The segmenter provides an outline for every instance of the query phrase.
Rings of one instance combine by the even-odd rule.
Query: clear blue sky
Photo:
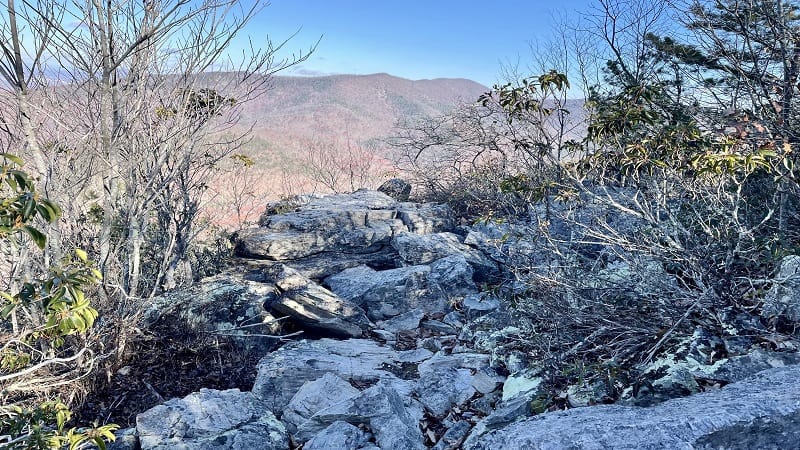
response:
[[[410,79],[449,77],[469,78],[489,86],[502,80],[500,67],[519,62],[523,65],[530,60],[529,43],[547,37],[551,32],[556,18],[586,10],[591,0],[380,0],[272,0],[270,4],[246,30],[256,44],[268,34],[273,41],[281,41],[299,30],[299,34],[287,44],[285,57],[293,51],[305,50],[321,36],[322,40],[313,56],[305,63],[283,74],[309,75],[343,73],[362,74],[384,72]]]

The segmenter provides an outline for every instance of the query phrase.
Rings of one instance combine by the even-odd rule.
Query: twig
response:
[[[74,361],[84,354],[88,349],[86,346],[73,356],[66,358],[56,358],[48,359],[26,369],[18,372],[3,376],[0,376],[0,382],[6,381],[32,373],[42,368],[52,364],[65,364]]]

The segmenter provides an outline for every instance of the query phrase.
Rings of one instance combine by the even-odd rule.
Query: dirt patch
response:
[[[262,355],[255,352],[243,352],[228,339],[210,334],[204,334],[173,329],[163,325],[154,328],[139,336],[130,344],[122,363],[95,381],[93,390],[88,394],[83,404],[75,408],[74,423],[115,423],[124,428],[134,426],[136,415],[171,398],[183,397],[202,388],[251,390],[256,374],[256,366]]]

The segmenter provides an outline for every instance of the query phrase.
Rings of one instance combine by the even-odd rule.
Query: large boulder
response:
[[[198,332],[215,332],[232,338],[239,348],[264,353],[277,347],[278,339],[266,336],[280,334],[280,325],[267,306],[278,297],[274,287],[263,283],[245,280],[241,276],[231,273],[225,273],[207,278],[189,287],[166,293],[152,300],[143,317],[143,326],[150,327],[162,324],[168,326]]]
[[[328,425],[320,425],[310,420],[320,411],[361,395],[360,391],[342,379],[331,373],[327,373],[320,378],[304,384],[292,398],[284,410],[281,418],[291,433],[296,433],[300,428],[305,436],[300,437],[295,435],[296,440],[305,441]]]
[[[453,255],[436,261],[429,265],[416,265],[381,271],[377,271],[365,266],[361,266],[345,270],[338,274],[327,278],[325,282],[334,293],[363,307],[371,320],[385,320],[416,309],[421,310],[428,314],[447,313],[453,304],[459,303],[462,298],[478,291],[472,279],[473,270],[462,255]]]
[[[380,382],[378,384],[365,390],[355,397],[344,401],[317,412],[311,420],[325,426],[341,421],[357,425],[369,426],[379,447],[385,449],[422,450],[426,449],[423,436],[419,426],[420,417],[405,406],[403,399],[393,386]]]
[[[710,449],[793,448],[800,439],[800,383],[796,382],[800,374],[800,365],[767,370],[749,379],[729,385],[721,389],[684,398],[674,399],[649,408],[613,405],[603,405],[543,414],[522,419],[502,428],[481,434],[474,430],[463,446],[465,450],[599,449],[603,448],[628,449],[705,448]]]
[[[182,399],[172,399],[137,416],[137,429],[142,450],[286,450],[289,445],[288,435],[284,427],[265,406],[265,405],[250,393],[233,390],[221,391],[203,389],[199,392],[193,393]]]
[[[445,231],[453,227],[452,211],[445,205],[400,203],[381,192],[362,190],[351,194],[338,194],[314,199],[292,211],[279,215],[265,215],[260,221],[260,227],[239,231],[234,237],[235,251],[238,256],[284,261],[294,260],[326,252],[359,254],[364,253],[377,253],[390,243],[391,238],[398,232],[427,233]]]

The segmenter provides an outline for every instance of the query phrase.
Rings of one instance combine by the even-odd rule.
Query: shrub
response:
[[[94,324],[97,314],[84,293],[86,287],[99,282],[100,275],[83,250],[76,249],[74,254],[49,267],[46,275],[36,279],[11,279],[10,291],[0,291],[0,327],[2,339],[0,350],[0,430],[0,444],[9,449],[59,449],[67,445],[71,449],[85,448],[91,443],[105,449],[105,440],[114,440],[113,431],[117,428],[114,424],[91,428],[66,428],[71,414],[67,406],[58,400],[41,400],[88,373],[94,361],[91,350],[80,338]],[[42,250],[47,244],[45,236],[35,225],[35,221],[55,222],[61,215],[60,209],[37,192],[31,178],[21,169],[22,161],[13,155],[0,154],[0,239],[5,254],[12,254],[14,249],[24,247],[30,241]]]

